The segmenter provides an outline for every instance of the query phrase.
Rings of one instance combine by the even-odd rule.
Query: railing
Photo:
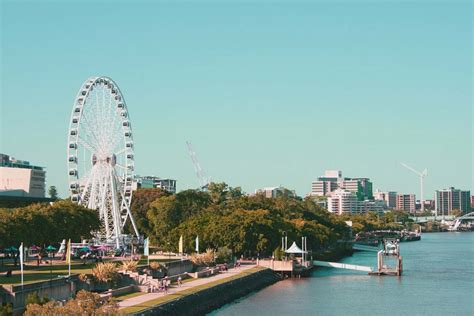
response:
[[[373,268],[368,266],[355,265],[342,263],[330,262],[320,261],[314,260],[313,263],[314,265],[327,267],[336,268],[346,269],[360,271],[369,272],[373,272]]]

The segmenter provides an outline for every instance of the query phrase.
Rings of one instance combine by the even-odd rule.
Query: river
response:
[[[474,315],[474,232],[464,233],[424,233],[421,241],[400,243],[404,269],[402,277],[384,276],[369,276],[362,272],[325,268],[319,268],[312,273],[310,277],[299,279],[284,280],[214,311],[210,315],[340,315]],[[342,262],[376,267],[376,253],[358,252],[351,257],[344,258]]]

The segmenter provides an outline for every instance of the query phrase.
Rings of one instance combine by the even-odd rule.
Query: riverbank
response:
[[[474,284],[474,267],[472,263],[474,259],[474,233],[456,233],[428,233],[419,241],[399,244],[404,263],[403,277],[380,277],[367,275],[367,273],[340,269],[322,268],[315,269],[308,278],[283,280],[225,306],[211,313],[212,316],[251,315],[273,316],[280,315],[404,315],[414,314],[435,315],[470,315],[474,309],[472,298],[472,284]],[[377,261],[375,252],[355,252],[352,256],[344,258],[340,263],[369,266],[375,266]]]
[[[208,278],[185,283],[182,287],[175,287],[170,289],[168,294],[156,293],[151,293],[120,302],[121,307],[120,311],[129,315],[203,315],[248,294],[259,290],[280,280],[279,276],[269,269],[254,266],[244,267],[236,269],[231,269],[226,273],[221,274]]]

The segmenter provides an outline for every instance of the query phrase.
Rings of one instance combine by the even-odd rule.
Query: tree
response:
[[[137,222],[142,221],[147,224],[148,235],[155,244],[167,250],[170,244],[172,250],[177,251],[180,235],[184,237],[185,249],[194,249],[194,240],[198,235],[201,249],[216,249],[227,247],[235,255],[247,254],[254,256],[258,254],[263,255],[271,255],[274,249],[279,246],[284,231],[290,240],[300,240],[302,236],[308,237],[308,246],[318,250],[331,251],[335,249],[341,249],[345,246],[337,241],[350,238],[350,230],[342,218],[331,214],[310,200],[302,200],[288,193],[276,198],[266,198],[262,195],[250,196],[243,195],[240,187],[232,188],[224,183],[210,183],[207,192],[196,190],[186,190],[174,195],[157,195],[155,200],[151,201],[152,197],[148,195],[145,203],[135,200],[136,206],[141,205],[147,209],[136,209],[134,214],[141,214],[141,218],[136,218]],[[360,218],[363,223],[361,229],[369,224],[374,227],[377,223],[377,215],[372,215]]]
[[[462,211],[458,209],[453,209],[452,211],[451,209],[450,215],[452,215],[456,217],[460,217],[462,215]]]
[[[26,309],[24,315],[29,316],[38,316],[61,315],[115,315],[118,311],[118,306],[115,301],[101,298],[99,294],[89,292],[81,289],[76,295],[76,298],[68,301],[62,307],[61,302],[51,301],[43,305],[35,304],[29,304]]]
[[[12,209],[0,209],[0,247],[6,247],[24,242],[26,246],[56,243],[62,239],[69,238],[73,241],[79,241],[82,239],[91,237],[91,231],[97,231],[101,225],[96,211],[82,207],[68,200],[64,200],[53,203],[53,205],[48,204],[33,204],[25,207]]]
[[[56,200],[57,200],[58,196],[57,194],[57,190],[55,186],[50,186],[48,192],[51,199]]]

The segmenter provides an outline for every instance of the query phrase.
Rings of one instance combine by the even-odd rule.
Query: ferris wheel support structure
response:
[[[101,230],[95,234],[98,242],[112,244],[117,248],[123,247],[131,237],[124,233],[124,227],[129,219],[134,234],[140,241],[140,236],[131,212],[130,207],[132,196],[132,186],[134,167],[134,145],[130,117],[123,95],[115,82],[110,77],[92,77],[85,81],[81,87],[74,102],[69,126],[67,156],[69,187],[72,201],[91,209],[97,210],[101,225]]]

